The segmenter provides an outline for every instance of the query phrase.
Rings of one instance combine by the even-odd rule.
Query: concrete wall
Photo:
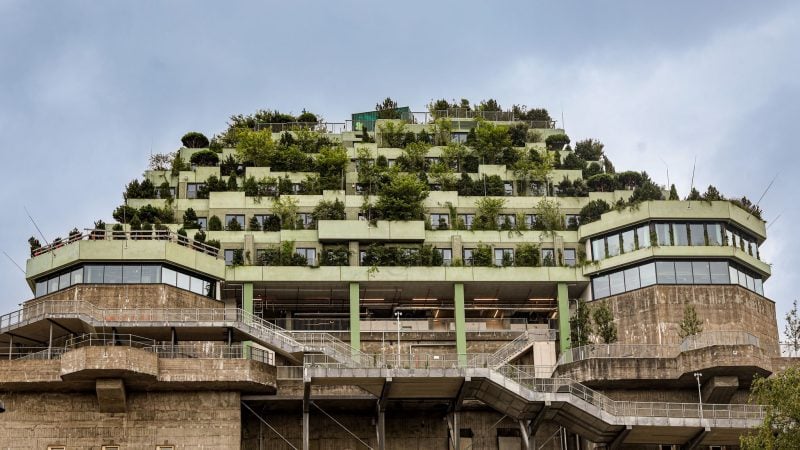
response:
[[[148,392],[128,394],[128,413],[98,413],[98,402],[95,394],[59,394],[47,393],[25,394],[2,394],[7,410],[3,415],[0,430],[0,448],[12,448],[16,450],[44,450],[49,445],[64,445],[70,450],[100,450],[101,446],[113,444],[132,449],[154,448],[156,444],[175,445],[176,449],[238,450],[240,446],[240,411],[239,394],[230,392]]]
[[[46,300],[87,301],[101,308],[117,308],[128,309],[151,308],[220,308],[225,307],[223,303],[195,293],[164,284],[138,284],[118,285],[84,284],[75,286],[26,302],[24,306],[29,306]]]

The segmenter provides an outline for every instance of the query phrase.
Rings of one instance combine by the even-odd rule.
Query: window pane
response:
[[[747,274],[746,275],[746,287],[751,290],[755,290],[754,281],[753,277],[751,275]]]
[[[190,276],[179,272],[177,274],[177,287],[182,289],[189,290],[190,288]]]
[[[123,267],[123,283],[141,283],[141,266],[127,265]]]
[[[72,285],[79,284],[83,282],[83,270],[84,269],[80,268],[72,271],[71,276],[71,283]]]
[[[679,246],[685,246],[689,245],[687,229],[686,224],[672,224],[673,236],[674,241],[674,245]]]
[[[64,289],[70,286],[71,273],[66,273],[59,276],[59,289]]]
[[[689,225],[690,237],[692,246],[705,246],[705,232],[703,224],[696,224],[694,223]]]
[[[598,239],[594,239],[590,242],[592,242],[592,256],[595,261],[601,260],[606,257],[605,252],[605,242],[603,238]]]
[[[563,252],[564,260],[564,264],[569,267],[574,267],[576,263],[576,253],[575,249],[564,249]]]
[[[615,256],[619,255],[620,252],[619,235],[615,234],[606,238],[608,254],[609,257]]]
[[[142,266],[141,281],[143,283],[159,283],[161,270],[160,266],[151,265],[153,266],[144,265],[146,266]]]
[[[177,273],[174,270],[164,267],[163,266],[161,276],[162,274],[162,283],[167,284],[174,286],[176,285],[176,277]]]
[[[650,263],[639,267],[640,277],[640,281],[641,287],[643,287],[656,284],[656,269],[654,263]]]
[[[554,249],[550,248],[542,249],[542,266],[555,266],[555,260]]]
[[[195,293],[202,295],[205,295],[204,287],[204,281],[198,278],[194,277],[190,277],[190,290]]]
[[[713,261],[710,264],[710,276],[712,284],[726,284],[730,283],[729,273],[728,268],[727,262]]]
[[[624,253],[632,252],[635,248],[634,234],[634,230],[629,230],[621,233],[622,243],[622,248]]]
[[[709,263],[705,261],[692,261],[692,268],[694,280],[694,284],[710,284],[711,282],[709,267]]]
[[[655,226],[656,234],[659,247],[660,246],[671,246],[670,233],[670,228],[669,224],[663,223],[656,223]]]
[[[622,271],[609,274],[610,295],[614,295],[622,293],[625,291],[624,275]]]
[[[638,248],[647,248],[651,246],[650,239],[650,235],[649,226],[645,225],[645,226],[638,227],[636,231],[637,235],[638,244]]]
[[[738,284],[738,270],[732,266],[730,266],[729,269],[730,284]]]
[[[657,261],[656,266],[657,280],[659,284],[675,284],[676,280],[675,269],[674,263],[670,261]]]
[[[681,261],[675,262],[676,282],[679,284],[693,284],[692,266],[691,262]]]
[[[88,265],[84,267],[85,279],[86,283],[94,284],[98,284],[103,283],[104,266],[100,265]]]
[[[52,293],[58,291],[59,287],[58,283],[59,283],[59,277],[55,277],[48,280],[48,293]]]
[[[740,270],[738,270],[738,284],[744,287],[747,287],[747,283],[746,274]]]
[[[36,283],[36,287],[35,296],[37,297],[48,294],[47,293],[47,285],[48,285],[47,281],[41,281]]]
[[[122,284],[122,266],[106,266],[104,274],[103,283],[108,284]]]
[[[754,282],[755,292],[763,296],[764,295],[763,290],[763,283],[762,279],[758,278],[754,278]]]
[[[706,227],[708,239],[708,245],[714,246],[718,246],[722,245],[722,232],[720,224],[707,224]]]
[[[609,283],[608,276],[602,276],[593,279],[592,282],[594,295],[594,299],[597,299],[609,296]]]
[[[633,267],[624,271],[625,285],[626,292],[640,288],[641,285],[639,275],[639,267]]]

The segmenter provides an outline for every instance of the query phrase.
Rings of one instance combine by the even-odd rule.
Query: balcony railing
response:
[[[339,317],[318,317],[313,318],[280,318],[267,320],[280,327],[297,331],[312,331],[345,332],[350,330],[350,319]],[[480,332],[507,331],[516,332],[529,330],[533,332],[550,333],[545,325],[528,323],[525,318],[487,319],[470,318],[466,320],[465,327],[467,332]],[[430,318],[422,319],[400,319],[400,332],[455,332],[455,319],[449,318],[436,319]],[[360,332],[397,332],[397,320],[392,318],[380,319],[360,319]]]
[[[116,231],[89,229],[85,229],[83,233],[74,234],[65,239],[58,238],[51,244],[32,250],[31,256],[34,257],[51,252],[70,244],[78,241],[85,240],[97,241],[102,240],[139,240],[143,241],[147,240],[166,241],[173,242],[211,256],[218,258],[220,250],[217,248],[175,233],[169,230],[123,231]]]
[[[299,129],[305,129],[323,133],[338,134],[348,130],[347,123],[343,122],[287,122],[285,123],[258,123],[254,126],[254,130],[257,131],[269,129],[274,133],[278,133],[286,131],[293,131]]]

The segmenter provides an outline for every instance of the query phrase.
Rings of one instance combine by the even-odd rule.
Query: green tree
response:
[[[187,208],[183,215],[183,227],[187,229],[195,229],[199,228],[198,217],[196,213],[193,208]]]
[[[387,97],[381,102],[376,104],[375,108],[378,113],[378,119],[401,119],[399,112],[397,110],[398,106],[397,102],[393,100],[389,97]]]
[[[281,229],[296,229],[297,214],[299,210],[298,200],[290,197],[280,197],[273,199],[272,209],[275,215],[279,218]]]
[[[762,378],[757,375],[751,387],[750,403],[765,405],[765,415],[763,423],[755,430],[749,434],[740,437],[740,443],[742,450],[766,450],[795,449],[800,448],[800,366],[791,366],[784,371],[768,378]]]
[[[617,328],[614,322],[613,313],[606,303],[604,303],[594,309],[592,315],[597,332],[605,344],[610,344],[617,341]]]
[[[208,220],[208,230],[211,231],[218,231],[222,230],[222,225],[221,221],[219,217],[215,215],[212,215]]]
[[[793,305],[790,311],[786,313],[785,318],[786,323],[784,331],[785,342],[790,345],[792,350],[796,352],[800,349],[800,317],[798,317],[798,301],[794,299]]]
[[[579,215],[581,224],[591,223],[600,219],[602,214],[610,210],[611,208],[607,202],[601,199],[597,199],[589,202],[581,209]]]
[[[586,161],[599,161],[603,155],[603,150],[604,146],[600,141],[592,139],[586,139],[581,141],[577,141],[575,145],[575,154]]]
[[[248,129],[238,132],[238,142],[236,146],[236,153],[239,161],[254,166],[269,166],[271,161],[275,158],[276,150],[276,145],[272,138],[272,133],[270,129],[258,131],[252,131]]]
[[[675,184],[671,184],[670,191],[668,200],[674,201],[675,200],[680,200]]]
[[[500,213],[505,204],[505,199],[488,197],[484,197],[479,199],[475,202],[476,212],[473,225],[473,230],[496,230],[498,226],[497,220]]]
[[[689,336],[692,336],[700,333],[703,331],[702,322],[698,317],[694,305],[686,305],[684,309],[684,315],[682,320],[679,324],[679,336],[683,339]]]
[[[475,129],[475,141],[473,146],[477,156],[482,160],[483,164],[497,164],[503,161],[505,154],[513,150],[511,138],[508,131],[508,127],[503,125],[496,125],[491,122],[479,120],[478,125]]]
[[[181,139],[183,145],[187,148],[205,148],[209,146],[209,141],[207,137],[203,134],[195,131],[191,131],[186,133]]]
[[[379,195],[376,205],[376,210],[380,218],[384,220],[395,220],[399,221],[420,220],[424,219],[424,208],[423,203],[429,193],[428,186],[417,177],[411,174],[398,174],[392,178],[388,185],[384,186]]]
[[[314,209],[312,215],[315,221],[324,220],[345,220],[346,218],[344,203],[338,199],[333,200],[335,201],[324,200],[320,201]]]
[[[569,320],[570,328],[570,336],[571,348],[581,347],[590,344],[589,337],[592,332],[592,327],[589,308],[585,303],[580,300],[578,300],[576,304],[576,309],[574,315],[573,313]]]
[[[536,216],[535,229],[551,232],[564,229],[564,222],[560,208],[560,204],[556,201],[543,198],[537,204],[534,209],[534,212]]]

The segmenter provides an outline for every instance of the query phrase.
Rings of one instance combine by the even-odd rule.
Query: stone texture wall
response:
[[[26,302],[25,307],[47,300],[87,301],[101,308],[121,308],[125,309],[148,308],[223,308],[224,304],[216,300],[165,284],[137,284],[119,285],[81,284]]]
[[[657,285],[591,302],[595,304],[605,303],[611,308],[618,330],[618,343],[668,345],[679,345],[682,340],[679,335],[679,324],[683,319],[685,305],[694,305],[699,319],[703,322],[703,331],[741,331],[751,333],[759,338],[761,347],[774,355],[778,355],[778,332],[775,311],[775,303],[740,286],[722,286]]]
[[[151,449],[158,444],[175,445],[175,449],[228,450],[240,450],[240,395],[234,392],[163,392],[135,393],[128,394],[128,411],[124,413],[99,413],[96,394],[59,394],[47,393],[25,394],[2,394],[7,410],[3,415],[0,430],[0,448],[12,448],[16,450],[45,450],[48,445],[64,445],[70,450],[100,450],[102,445],[119,445],[127,449]]]

